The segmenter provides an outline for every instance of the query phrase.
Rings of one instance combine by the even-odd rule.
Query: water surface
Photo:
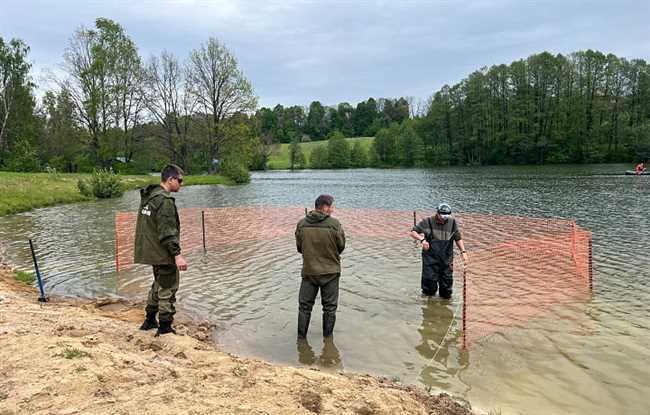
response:
[[[189,253],[190,271],[183,273],[178,298],[181,306],[217,323],[217,339],[224,350],[290,364],[315,364],[329,370],[368,372],[450,391],[464,397],[480,408],[500,410],[502,414],[594,413],[635,414],[648,413],[647,397],[650,393],[650,294],[649,237],[650,177],[622,176],[626,166],[616,165],[575,166],[451,168],[424,170],[358,170],[255,173],[251,184],[242,187],[200,186],[184,188],[177,198],[179,207],[310,206],[318,193],[333,193],[339,207],[396,210],[430,210],[440,201],[448,201],[456,211],[502,215],[573,218],[581,226],[593,230],[594,266],[592,299],[558,307],[523,327],[494,335],[464,351],[459,348],[461,334],[458,313],[460,291],[457,285],[452,302],[422,298],[419,293],[419,252],[406,239],[389,241],[370,238],[351,238],[345,253],[338,318],[334,343],[322,344],[319,303],[315,307],[308,345],[297,346],[295,339],[300,260],[291,237],[263,240],[254,244],[234,241],[221,249]],[[0,218],[0,238],[13,262],[28,269],[31,260],[26,239],[32,236],[37,243],[48,292],[89,297],[109,294],[143,299],[151,280],[149,269],[138,266],[116,274],[114,266],[114,213],[137,209],[138,195],[130,191],[122,199],[53,207]]]

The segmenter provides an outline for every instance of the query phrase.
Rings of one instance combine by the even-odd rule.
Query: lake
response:
[[[584,165],[572,166],[450,168],[397,170],[275,171],[254,173],[251,184],[239,187],[199,186],[183,188],[176,198],[179,208],[312,206],[319,193],[335,195],[337,207],[382,209],[392,211],[431,211],[442,200],[458,212],[572,219],[593,232],[593,291],[589,300],[563,305],[534,320],[528,327],[505,331],[463,350],[460,346],[461,327],[457,310],[462,298],[458,283],[451,302],[421,297],[419,286],[420,262],[418,249],[406,238],[388,241],[371,238],[349,238],[343,261],[338,318],[333,343],[323,343],[320,334],[320,303],[316,301],[308,345],[296,346],[297,296],[301,263],[292,238],[262,239],[254,244],[234,242],[219,249],[187,253],[190,270],[182,275],[177,305],[216,324],[216,338],[222,349],[241,355],[258,357],[284,364],[318,365],[324,370],[367,372],[450,392],[469,400],[477,407],[508,414],[591,413],[634,414],[647,413],[650,390],[650,222],[650,177],[623,176],[626,165]],[[137,210],[139,196],[133,191],[119,199],[46,208],[0,218],[0,239],[11,261],[21,268],[32,268],[27,238],[35,238],[48,293],[87,297],[114,295],[143,300],[152,278],[148,268],[137,266],[116,273],[114,258],[114,213]]]

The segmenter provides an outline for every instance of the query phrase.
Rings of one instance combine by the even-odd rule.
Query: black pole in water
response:
[[[417,225],[416,212],[417,211],[413,211],[413,223],[415,227]]]
[[[308,213],[308,208],[305,207],[304,209],[305,215],[305,217]]]
[[[204,252],[205,253],[207,252],[206,245],[206,239],[205,226],[204,211],[202,211],[202,237]]]
[[[32,256],[38,283],[40,294],[40,296],[38,300],[40,302],[45,302],[47,301],[45,295],[43,284],[36,257],[35,251],[32,240],[30,238],[29,241]]]

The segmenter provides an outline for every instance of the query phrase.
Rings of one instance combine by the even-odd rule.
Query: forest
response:
[[[0,170],[31,171],[89,172],[99,168],[111,168],[120,173],[136,174],[156,171],[169,162],[178,164],[192,174],[220,172],[238,182],[248,182],[250,170],[266,169],[270,153],[281,143],[290,143],[291,168],[418,167],[446,165],[532,164],[630,162],[650,157],[650,66],[643,59],[630,59],[591,50],[579,51],[566,55],[543,52],[506,64],[481,68],[453,85],[445,85],[424,100],[411,97],[369,98],[354,105],[347,102],[329,105],[316,100],[306,106],[278,104],[272,108],[258,107],[258,96],[233,53],[218,39],[212,36],[181,58],[167,51],[144,58],[122,25],[109,19],[98,18],[91,28],[81,27],[72,33],[61,60],[61,69],[41,86],[36,84],[29,57],[30,47],[21,40],[0,38]],[[346,137],[375,137],[371,146],[351,145]],[[301,151],[301,143],[322,141],[306,158]]]

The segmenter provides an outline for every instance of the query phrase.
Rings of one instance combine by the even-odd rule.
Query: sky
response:
[[[300,1],[142,0],[52,0],[0,0],[0,36],[5,39],[20,38],[32,48],[29,57],[34,66],[33,74],[41,93],[48,88],[47,77],[49,73],[59,74],[63,54],[73,32],[80,27],[91,27],[97,17],[111,18],[121,24],[134,41],[144,59],[168,50],[184,61],[191,51],[214,36],[224,43],[236,57],[245,75],[252,83],[261,106],[307,105],[315,99],[326,105],[348,102],[355,104],[370,97],[413,97],[417,100],[424,100],[444,85],[456,83],[481,67],[511,62],[543,51],[566,54],[579,50],[593,49],[623,57],[650,60],[650,0],[546,1],[529,0],[433,1]]]

